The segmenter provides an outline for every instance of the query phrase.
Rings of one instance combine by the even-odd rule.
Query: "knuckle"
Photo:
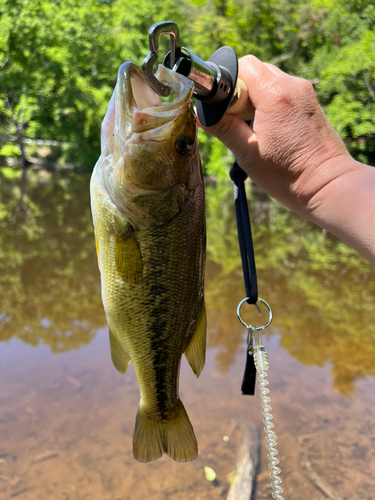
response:
[[[254,55],[250,54],[241,58],[241,62],[242,61],[247,64],[251,64],[250,65],[254,64],[254,62],[258,62],[259,60]]]
[[[251,74],[257,73],[259,70],[260,61],[256,56],[252,55],[246,55],[239,59],[239,72],[243,71],[248,72]]]
[[[289,106],[292,104],[294,95],[290,90],[290,88],[283,85],[276,84],[273,88],[273,96],[275,104],[279,106]]]
[[[313,94],[315,93],[314,90],[313,86],[309,81],[305,79],[299,78],[299,84],[300,88],[304,93]]]
[[[307,80],[300,78],[293,77],[293,80],[290,80],[290,85],[280,84],[275,84],[273,88],[273,95],[275,104],[279,106],[286,106],[291,107],[305,101],[311,102],[315,101],[315,94],[314,89],[311,83]]]

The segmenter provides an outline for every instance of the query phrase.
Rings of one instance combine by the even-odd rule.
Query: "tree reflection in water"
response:
[[[94,248],[88,189],[89,177],[80,175],[29,171],[26,188],[22,190],[18,171],[7,168],[0,171],[0,340],[7,340],[13,337],[35,346],[41,343],[49,346],[53,352],[62,352],[90,342],[98,328],[105,325],[100,296],[99,278]]]
[[[14,337],[35,346],[43,343],[56,353],[74,349],[90,342],[97,330],[106,325],[100,296],[100,284],[95,252],[89,200],[89,176],[63,172],[52,173],[29,171],[27,182],[13,169],[0,169],[0,341]],[[332,365],[333,386],[343,394],[349,395],[353,392],[355,379],[375,374],[375,314],[373,306],[375,294],[375,271],[366,261],[338,240],[292,214],[254,189],[249,189],[250,208],[258,273],[259,294],[272,305],[275,318],[270,333],[279,335],[281,344],[296,360],[308,365]],[[244,331],[236,317],[237,304],[245,295],[238,247],[231,185],[206,185],[208,245],[206,298],[209,321],[208,345],[216,350],[216,361],[221,372],[226,373],[244,347]]]

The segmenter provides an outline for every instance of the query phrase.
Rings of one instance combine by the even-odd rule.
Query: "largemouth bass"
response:
[[[205,234],[204,189],[197,143],[196,121],[191,99],[193,86],[190,80],[161,66],[156,77],[175,91],[176,99],[171,103],[164,103],[146,83],[140,70],[133,63],[125,63],[119,69],[117,83],[102,126],[102,153],[94,169],[91,181],[91,202],[102,287],[102,299],[109,328],[110,346],[113,364],[119,372],[125,373],[131,360],[138,380],[141,395],[133,439],[133,456],[143,463],[159,458],[164,452],[176,461],[189,461],[197,457],[197,442],[193,429],[178,393],[180,364],[183,352],[197,377],[205,363],[206,337],[206,316],[204,300]]]

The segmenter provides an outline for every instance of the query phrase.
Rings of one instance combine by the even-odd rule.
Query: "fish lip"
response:
[[[155,129],[165,124],[174,120],[185,111],[185,106],[189,104],[193,91],[193,82],[187,78],[161,65],[159,67],[155,76],[164,84],[170,87],[176,95],[176,99],[170,103],[166,103],[161,100],[160,96],[153,91],[147,82],[143,74],[135,64],[131,62],[126,62],[119,67],[118,76],[118,83],[120,95],[119,103],[121,112],[125,114],[129,123],[131,123],[131,131],[134,133]]]
[[[170,103],[166,103],[162,102],[162,105],[154,108],[154,112],[164,112],[179,108],[190,100],[193,92],[194,86],[193,82],[186,77],[165,67],[165,66],[160,64],[155,75],[163,84],[171,88],[176,95],[176,99]]]

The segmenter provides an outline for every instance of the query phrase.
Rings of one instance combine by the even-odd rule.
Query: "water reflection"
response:
[[[97,268],[89,203],[88,176],[66,173],[29,172],[28,179],[21,179],[19,173],[11,169],[2,169],[0,174],[0,341],[14,337],[32,345],[47,344],[53,352],[67,351],[89,343],[105,322],[100,296],[99,274]],[[273,334],[279,334],[281,345],[297,360],[307,365],[332,365],[333,386],[344,395],[352,394],[355,379],[375,374],[375,316],[373,305],[375,294],[375,270],[353,251],[337,240],[265,198],[263,194],[249,190],[260,294],[273,305],[275,317]],[[209,346],[215,349],[216,363],[221,373],[226,373],[243,347],[243,331],[236,318],[236,308],[244,293],[236,231],[231,187],[226,185],[208,185],[206,190],[207,206],[208,252],[206,291],[207,310],[209,315]]]
[[[337,239],[299,218],[276,203],[264,200],[263,194],[254,190],[249,193],[258,278],[259,294],[272,304],[275,316],[274,326],[280,337],[280,343],[291,355],[303,364],[322,366],[328,363],[332,366],[333,386],[343,394],[348,395],[354,391],[354,381],[367,375],[375,376],[374,356],[375,352],[375,313],[373,305],[375,296],[375,270],[368,262]],[[210,345],[218,348],[217,360],[219,368],[224,374],[233,362],[236,353],[242,348],[240,331],[236,327],[235,311],[238,302],[244,297],[243,284],[235,229],[233,200],[231,190],[223,186],[208,186],[206,191],[208,210],[208,252],[207,307],[213,327],[209,337]]]
[[[90,342],[98,327],[105,325],[101,304],[96,261],[92,246],[93,240],[87,178],[72,174],[37,172],[29,172],[27,182],[19,178],[19,173],[10,169],[1,169],[0,177],[0,340],[7,340],[14,337],[32,345],[46,344],[55,352],[62,352]]]

